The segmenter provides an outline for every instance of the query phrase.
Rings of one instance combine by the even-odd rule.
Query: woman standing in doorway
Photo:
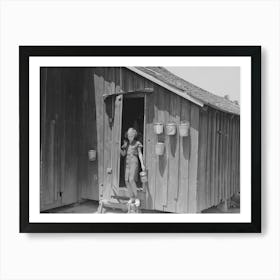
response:
[[[142,146],[141,142],[136,140],[137,135],[137,131],[133,128],[129,128],[127,132],[128,143],[125,139],[124,143],[121,148],[121,154],[122,156],[126,156],[125,169],[125,182],[131,198],[129,202],[132,202],[137,196],[137,187],[136,183],[138,178],[139,167],[139,163],[138,158],[139,158],[142,170],[143,170],[144,172],[145,168],[143,161],[143,157],[142,152],[141,150],[143,146]]]

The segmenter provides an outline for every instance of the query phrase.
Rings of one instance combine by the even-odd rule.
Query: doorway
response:
[[[126,96],[124,96],[123,100],[122,121],[121,142],[121,146],[124,142],[127,130],[131,127],[137,130],[138,135],[136,140],[141,142],[143,145],[144,135],[144,108],[145,100],[144,95],[135,94]],[[120,177],[119,188],[125,188],[125,157],[120,156],[120,174],[119,179]],[[137,187],[141,187],[140,177],[138,173]],[[140,167],[140,161],[139,164]],[[143,152],[144,155],[144,151]]]

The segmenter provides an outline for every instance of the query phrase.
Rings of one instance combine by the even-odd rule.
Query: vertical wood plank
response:
[[[235,148],[235,186],[237,190],[238,180],[238,153],[238,128],[237,121],[235,121],[235,143],[236,141]]]
[[[211,121],[211,109],[208,108],[207,121],[208,132],[207,135],[207,144],[206,163],[206,204],[206,208],[209,208],[211,205],[211,157],[212,153],[211,148],[211,140],[212,136]]]
[[[163,155],[161,156],[156,156],[156,191],[155,208],[162,211],[163,209],[163,205],[166,201],[163,201],[163,194],[167,187],[167,179],[166,181],[167,175],[166,177],[167,171],[167,162],[166,145],[165,146],[165,150]],[[155,107],[157,108],[157,122],[161,122],[165,124],[166,123],[164,110],[165,106],[164,98],[163,94],[162,89],[158,88],[156,90],[157,101],[156,99]],[[166,138],[165,134],[163,133],[164,134],[157,135],[157,142],[162,142],[166,144]]]
[[[237,155],[236,151],[237,147],[237,135],[236,122],[234,119],[233,124],[233,161],[232,182],[234,191],[235,193],[236,187],[236,174],[237,167],[236,165]]]
[[[120,151],[121,143],[122,123],[122,119],[123,101],[123,97],[124,96],[120,95],[117,98],[117,103],[118,101],[117,108],[115,116],[116,120],[116,121],[114,125],[118,125],[117,126],[115,130],[115,138],[116,136],[114,152],[116,159],[116,176],[115,180],[116,180],[115,184],[119,189],[120,175]],[[119,82],[120,78],[119,71],[115,71],[114,74],[114,79],[115,93],[119,93],[121,92],[121,88]]]
[[[220,123],[220,115],[218,111],[217,110],[216,117],[216,131],[214,132],[216,140],[215,143],[215,205],[219,204],[220,197],[219,196],[219,141],[220,139],[218,131],[219,131]]]
[[[179,193],[179,140],[180,136],[179,135],[178,126],[180,122],[180,105],[181,97],[174,94],[170,94],[170,107],[169,122],[175,123],[177,128],[176,134],[173,136],[169,136],[168,155],[169,155],[168,162],[168,199],[167,208],[168,212],[176,212],[177,204]]]
[[[211,145],[211,206],[214,206],[215,204],[215,199],[216,193],[215,188],[216,190],[215,181],[215,160],[216,150],[215,152],[216,146],[216,111],[213,110],[212,112],[211,119],[212,138]]]
[[[103,95],[104,91],[104,84],[103,69],[97,68],[95,68],[93,73],[94,85],[94,93],[96,108],[95,113],[96,111],[96,115],[97,137],[97,150],[98,170],[98,174],[99,194],[100,199],[103,195],[104,177],[104,123],[104,103],[102,95]]]
[[[232,152],[233,156],[232,154],[233,159],[231,160],[233,160],[232,175],[232,186],[235,194],[236,189],[235,191],[235,178],[236,180],[235,176],[236,160],[236,134],[235,123],[235,119],[234,117],[232,125],[233,127],[233,150]]]
[[[207,157],[207,150],[208,128],[208,113],[205,111],[201,109],[200,112],[199,138],[198,164],[198,198],[197,196],[198,202],[198,211],[202,211],[202,210],[206,209],[207,205],[206,200],[206,179]]]
[[[105,102],[104,115],[104,125],[103,123],[104,129],[104,175],[103,198],[109,199],[111,198],[112,176],[112,171],[110,171],[112,168],[111,154],[112,132],[112,120],[113,122],[112,115],[112,111],[113,101],[114,103],[113,97],[108,97]],[[111,86],[109,80],[109,70],[106,66],[104,69],[104,94],[111,94]]]
[[[65,186],[62,198],[62,204],[66,205],[72,203],[77,202],[81,194],[78,182],[78,170],[79,148],[80,150],[78,138],[81,132],[78,122],[79,117],[78,112],[80,109],[81,103],[79,99],[81,91],[81,82],[80,78],[81,74],[77,69],[67,69],[67,68],[62,70],[65,71],[64,82],[67,92],[67,132],[66,131],[67,144],[65,162],[66,167],[65,172]]]
[[[189,208],[188,208],[190,213],[195,213],[197,210],[197,180],[198,158],[198,147],[199,125],[199,109],[196,105],[192,104],[191,107],[191,122],[190,133],[191,147],[190,154],[189,175]]]
[[[229,115],[228,128],[228,161],[228,185],[229,197],[233,196],[232,195],[231,180],[232,160],[232,136],[231,125],[231,121],[232,115]]]
[[[50,136],[49,149],[49,154],[48,158],[49,158],[48,162],[49,166],[48,171],[48,193],[46,201],[47,204],[53,203],[55,199],[54,194],[54,183],[55,185],[54,178],[54,146],[55,128],[55,122],[53,119],[50,123]]]
[[[227,197],[227,176],[226,178],[227,170],[227,116],[228,115],[224,114],[224,136],[223,134],[224,142],[224,158],[223,162],[224,172],[224,179],[223,177],[224,185],[224,198],[226,201]]]
[[[236,118],[235,123],[235,156],[235,165],[234,174],[235,178],[234,182],[235,192],[238,192],[239,190],[239,124]]]
[[[231,175],[231,187],[233,190],[234,193],[234,170],[235,164],[234,160],[235,156],[235,140],[234,136],[235,138],[234,122],[234,116],[231,122],[231,127],[232,139],[232,143],[231,160],[232,161],[231,168],[231,172],[230,177]]]
[[[63,131],[62,127],[62,123],[63,103],[63,83],[64,83],[63,79],[62,70],[60,69],[58,74],[57,95],[57,103],[58,109],[57,107],[56,117],[57,123],[55,131],[55,200],[60,200],[61,198],[60,194],[61,192],[61,176],[62,172],[61,167],[61,152],[63,144],[62,141],[62,135]]]
[[[65,117],[66,101],[65,103],[66,97],[66,93],[65,81],[64,83],[63,81],[62,90],[62,101],[63,99],[62,106],[61,114],[62,130],[62,137],[61,141],[62,145],[61,150],[61,188],[62,196],[65,189],[65,159],[66,141],[67,141],[66,136],[66,124]],[[62,75],[62,80],[64,81],[65,79],[65,73],[63,70]]]
[[[112,172],[111,177],[111,194],[118,195],[119,193],[119,175],[120,169],[119,171],[120,153],[119,151],[120,145],[121,123],[122,119],[122,96],[118,96],[114,95],[112,102],[112,113],[111,118],[112,116],[111,133],[111,168]],[[113,67],[109,67],[108,70],[109,94],[113,95],[116,93],[115,76],[115,72]]]
[[[235,186],[235,176],[236,160],[236,155],[237,157],[236,150],[236,140],[235,136],[236,134],[235,117],[234,118],[232,124],[233,141],[232,154],[232,183],[233,193],[236,193]],[[239,150],[238,153],[240,152]]]
[[[240,118],[239,116],[237,122],[238,134],[237,132],[238,137],[237,142],[237,188],[236,192],[240,192]]]
[[[222,117],[222,130],[221,134],[222,144],[222,159],[221,164],[222,169],[221,167],[222,176],[222,199],[225,200],[225,151],[225,129],[226,125],[225,120],[225,115],[223,112]]]
[[[223,130],[223,113],[220,113],[220,118],[219,135],[219,201],[223,199],[223,183],[222,179],[223,157],[223,134],[222,136]]]
[[[155,105],[156,96],[155,93],[146,96],[146,106],[147,110],[146,123],[146,129],[145,133],[146,133],[145,139],[146,139],[144,150],[146,155],[145,156],[145,161],[148,174],[148,182],[146,190],[146,205],[148,209],[154,209],[155,207],[154,203],[156,198],[156,176],[155,172],[156,168],[156,159],[155,150],[156,138],[153,127],[155,120],[156,122]]]
[[[235,133],[235,122],[233,117],[232,124],[232,160],[231,177],[231,183],[233,191],[234,193],[235,191],[234,183],[235,177],[234,179],[235,173],[235,144],[236,140],[235,139],[236,136],[235,135],[236,131]]]
[[[165,138],[165,152],[163,157],[160,157],[159,167],[162,175],[163,188],[162,199],[162,203],[163,209],[164,211],[168,211],[168,197],[169,193],[174,186],[172,186],[169,190],[168,179],[169,175],[170,157],[170,136],[166,135]],[[170,119],[170,104],[172,97],[170,92],[164,91],[162,89],[162,93],[160,97],[164,101],[162,109],[163,118],[164,120],[164,124],[168,123]],[[172,196],[171,192],[169,196]]]
[[[79,115],[83,115],[83,120],[82,118],[83,125],[79,126],[84,128],[84,131],[81,132],[82,137],[85,139],[83,151],[81,154],[83,154],[83,163],[81,163],[79,167],[84,168],[84,177],[85,195],[83,198],[94,200],[99,200],[98,171],[98,155],[96,160],[92,162],[88,160],[88,156],[87,152],[91,149],[97,150],[97,154],[99,155],[97,144],[97,133],[96,110],[95,95],[94,78],[94,74],[90,68],[83,68],[83,80],[82,84],[83,86],[84,98],[83,100],[85,109],[83,113],[79,112]],[[79,182],[83,181],[80,177]]]
[[[179,140],[179,188],[177,206],[177,211],[178,213],[182,213],[187,212],[188,208],[188,185],[189,167],[190,145],[190,137],[189,135],[186,137],[180,137]],[[190,104],[187,100],[181,99],[181,109],[180,116],[181,122],[186,122],[190,123]]]
[[[81,108],[82,106],[81,118],[80,123],[81,135],[78,147],[79,151],[78,150],[79,156],[79,164],[78,162],[79,170],[78,184],[79,188],[79,195],[81,198],[85,198],[88,196],[87,181],[88,177],[87,174],[88,167],[86,155],[88,135],[87,134],[87,124],[86,119],[89,119],[88,113],[88,108],[89,98],[88,93],[83,87],[81,90]]]
[[[121,112],[122,96],[116,96],[115,100],[114,118],[113,116],[114,121],[112,131],[112,147],[111,145],[112,153],[112,185],[113,189],[117,190],[119,186],[119,179],[118,181],[119,176],[119,172],[118,165],[120,156],[119,149],[120,141],[119,134],[119,128],[121,124]],[[117,195],[117,194],[118,193],[114,194]]]
[[[113,161],[112,167],[113,173],[113,189],[117,192],[114,194],[118,195],[119,182],[120,168],[120,148],[121,132],[122,112],[123,97],[120,95],[116,97],[115,104],[114,124],[113,129],[112,153]]]
[[[225,165],[225,186],[226,198],[227,200],[230,196],[229,187],[228,175],[229,167],[229,119],[227,114],[226,117],[226,134],[225,138],[226,142],[226,147],[225,158],[226,156]]]
[[[231,171],[231,143],[232,139],[231,134],[231,115],[228,115],[228,169],[227,173],[228,187],[228,194],[230,198],[231,196],[231,175],[230,177]]]

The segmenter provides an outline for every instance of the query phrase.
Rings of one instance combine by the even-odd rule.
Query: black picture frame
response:
[[[21,233],[63,233],[131,233],[250,233],[257,233],[261,232],[261,46],[19,46],[19,105],[20,127],[20,223],[19,229]],[[31,223],[29,220],[29,58],[33,56],[147,56],[247,56],[251,57],[251,183],[251,223]]]

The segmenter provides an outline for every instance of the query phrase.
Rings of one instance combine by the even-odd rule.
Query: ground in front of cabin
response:
[[[97,213],[98,207],[99,205],[97,201],[94,201],[86,200],[79,203],[74,204],[57,208],[46,211],[44,212],[47,213]],[[231,201],[228,206],[228,210],[225,210],[222,204],[202,211],[202,213],[240,213],[240,195],[238,194],[232,197]],[[106,213],[125,213],[121,210],[115,209],[116,210],[110,209],[106,209]],[[145,213],[162,213],[164,212],[148,211],[147,212],[146,210],[141,212]]]

